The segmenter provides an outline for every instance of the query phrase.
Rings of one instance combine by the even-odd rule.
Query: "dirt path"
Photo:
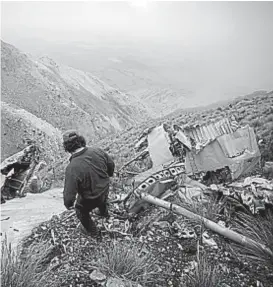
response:
[[[8,237],[8,241],[13,245],[11,246],[16,247],[20,240],[24,237],[30,234],[32,229],[36,226],[45,221],[51,218],[54,214],[58,214],[66,210],[63,204],[62,189],[53,189],[41,194],[27,194],[27,196],[23,198],[16,198],[12,200],[6,201],[6,203],[1,205],[1,242],[5,237],[6,233]]]

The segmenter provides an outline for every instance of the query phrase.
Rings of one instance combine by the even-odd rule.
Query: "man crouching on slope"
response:
[[[83,136],[81,136],[74,130],[63,133],[63,144],[65,151],[71,153],[70,162],[66,168],[65,174],[64,199],[64,204],[67,209],[73,208],[75,200],[76,200],[75,208],[77,216],[85,230],[90,235],[96,237],[98,236],[98,232],[95,223],[91,218],[89,212],[98,207],[101,215],[108,218],[107,198],[108,200],[109,187],[110,179],[108,178],[113,176],[115,165],[113,161],[108,154],[101,149],[98,148],[86,147],[86,142]]]

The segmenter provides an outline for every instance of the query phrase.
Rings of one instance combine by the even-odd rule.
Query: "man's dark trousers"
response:
[[[100,214],[101,216],[108,217],[108,205],[107,201],[109,192],[109,190],[107,190],[101,195],[97,198],[93,199],[85,199],[80,196],[78,196],[77,201],[75,206],[76,214],[81,223],[87,232],[93,235],[97,235],[97,230],[95,222],[91,219],[90,213],[93,209],[98,208],[99,208]]]

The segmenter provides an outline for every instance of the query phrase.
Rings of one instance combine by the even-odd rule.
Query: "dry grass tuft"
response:
[[[235,221],[234,221],[235,231],[253,240],[258,243],[266,246],[269,251],[271,251],[271,255],[263,249],[260,245],[256,245],[251,247],[245,246],[240,246],[234,245],[233,251],[237,256],[237,258],[250,261],[254,263],[260,263],[268,268],[273,272],[273,213],[269,213],[263,218],[259,217],[255,217],[252,215],[240,213]]]
[[[29,248],[28,252],[23,260],[22,257],[21,259],[19,250],[17,251],[12,250],[10,243],[9,245],[6,236],[2,243],[1,254],[1,286],[6,287],[35,287],[46,286],[47,272],[40,272],[43,267],[41,263],[41,259],[45,257],[48,251],[48,245],[43,243],[37,245]]]
[[[225,198],[218,200],[217,199],[212,197],[209,197],[201,200],[197,200],[189,198],[185,201],[183,200],[179,200],[179,205],[184,208],[192,212],[215,222],[217,222],[221,216],[219,215],[223,214],[227,201]]]
[[[98,251],[98,256],[96,256],[98,259],[94,265],[98,269],[105,274],[105,275],[122,279],[126,282],[138,283],[144,286],[149,283],[162,283],[164,279],[164,275],[162,271],[157,264],[156,258],[149,253],[143,252],[143,251],[138,244],[130,242],[120,242],[115,240],[109,243],[101,245]]]
[[[192,275],[186,275],[186,285],[184,286],[193,287],[215,287],[220,286],[221,282],[223,278],[220,272],[218,265],[213,265],[209,262],[205,253],[198,252],[197,257],[197,263]]]

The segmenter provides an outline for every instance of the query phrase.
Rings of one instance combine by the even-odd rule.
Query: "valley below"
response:
[[[202,100],[193,88],[196,83],[185,80],[183,69],[175,65],[172,71],[166,68],[166,59],[158,60],[159,55],[151,57],[148,65],[144,52],[142,61],[137,61],[121,52],[112,56],[104,50],[95,63],[95,51],[88,64],[84,59],[89,58],[81,53],[83,49],[90,51],[90,46],[73,49],[75,57],[71,57],[70,47],[61,55],[55,51],[56,57],[30,55],[3,41],[1,45],[2,72],[1,77],[1,161],[25,148],[30,140],[39,147],[45,167],[35,174],[41,184],[51,182],[47,190],[41,193],[27,193],[25,197],[12,199],[1,205],[1,222],[2,260],[5,267],[1,273],[8,287],[10,278],[26,287],[96,286],[115,287],[155,287],[171,286],[212,287],[271,286],[273,270],[272,265],[272,202],[273,183],[272,179],[273,145],[273,92],[269,90],[252,90],[249,94],[236,92],[241,96],[223,96],[220,102],[216,95],[215,101],[211,98],[209,104],[202,88]],[[241,238],[248,238],[259,243],[258,247],[241,245],[217,232],[205,227],[202,221],[195,220],[154,204],[147,204],[141,212],[135,216],[130,215],[122,202],[110,203],[110,219],[105,219],[95,214],[92,215],[101,233],[101,239],[96,241],[83,233],[74,211],[66,211],[63,202],[64,171],[69,159],[62,146],[62,133],[68,129],[76,129],[87,139],[88,145],[101,147],[114,159],[117,171],[136,156],[136,146],[144,133],[163,124],[180,126],[183,130],[216,122],[233,116],[239,126],[249,126],[254,129],[261,156],[262,164],[243,177],[230,183],[218,181],[205,186],[205,198],[187,201],[180,198],[181,189],[199,194],[199,188],[179,184],[162,195],[167,204],[177,204],[218,226],[224,226],[227,235],[232,229]],[[138,175],[150,168],[151,161],[143,159],[127,170],[127,175],[116,173],[111,181],[110,192],[110,202],[125,197],[132,189],[133,175]],[[229,194],[249,192],[260,196],[260,200],[269,204],[268,214],[262,216],[249,212],[247,204],[238,203],[235,207],[226,202],[216,201],[213,195],[222,194],[228,190]],[[228,93],[226,89],[221,92],[219,84],[214,95]],[[203,183],[202,175],[191,176]],[[237,212],[236,207],[240,206],[246,214]],[[16,278],[12,276],[14,270],[20,270]],[[266,244],[267,254],[259,248]],[[264,166],[266,162],[270,168],[265,172]],[[15,250],[19,245],[21,249],[16,254]],[[130,200],[137,201],[135,194]],[[242,217],[245,225],[240,227]]]

